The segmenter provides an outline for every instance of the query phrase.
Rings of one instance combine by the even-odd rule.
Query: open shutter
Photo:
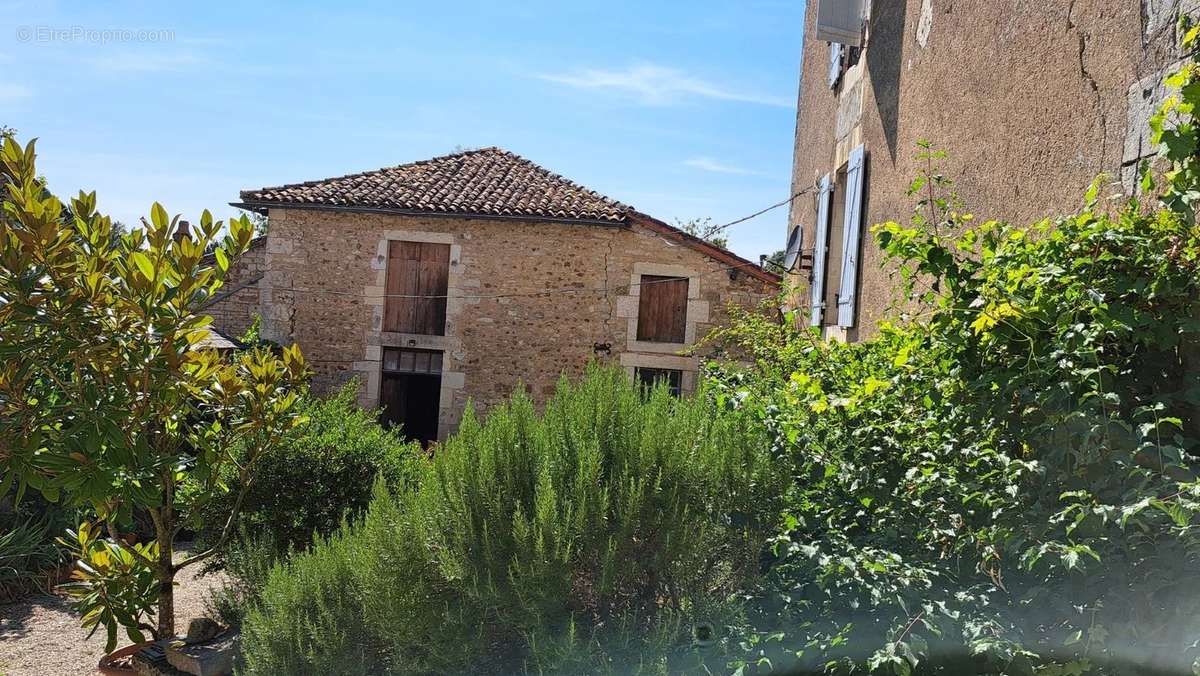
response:
[[[838,298],[838,325],[842,327],[854,327],[858,275],[860,263],[862,206],[864,190],[865,156],[864,145],[858,145],[850,154],[847,167],[844,221],[843,254],[842,259],[841,282]]]
[[[835,88],[841,76],[841,66],[843,47],[841,43],[830,43],[830,59],[828,77],[829,88]]]
[[[864,0],[817,0],[816,21],[814,35],[814,39],[842,43],[848,45],[861,46],[863,31],[863,25],[866,13]]]
[[[811,326],[820,326],[822,322],[824,301],[824,289],[830,219],[830,206],[832,191],[831,176],[827,174],[819,180],[819,191],[817,203],[816,231],[813,261],[811,291]]]

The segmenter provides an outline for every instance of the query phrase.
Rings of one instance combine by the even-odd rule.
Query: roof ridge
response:
[[[514,152],[493,145],[441,155],[416,161],[320,179],[239,191],[243,202],[266,206],[270,204],[401,209],[426,212],[549,218],[554,220],[623,223],[632,207],[572,180]]]
[[[380,173],[406,167],[424,165],[451,158],[481,153],[487,151],[497,151],[521,158],[513,153],[497,146],[489,146],[485,147],[459,151],[424,159],[357,172],[304,181],[280,184],[275,186],[267,186],[262,188],[238,191],[242,195],[252,193],[300,187],[310,187],[333,181],[356,178]]]

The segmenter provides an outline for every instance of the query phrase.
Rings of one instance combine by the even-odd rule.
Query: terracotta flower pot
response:
[[[142,649],[154,643],[153,641],[145,641],[145,642],[133,644],[119,649],[102,657],[99,662],[98,667],[98,673],[107,676],[127,676],[136,674],[136,671],[129,667],[119,666],[114,666],[114,662],[124,657],[130,656],[138,652]]]

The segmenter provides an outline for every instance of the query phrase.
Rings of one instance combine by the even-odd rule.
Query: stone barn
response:
[[[676,393],[694,389],[701,358],[713,350],[707,345],[688,353],[725,316],[728,304],[751,306],[776,293],[779,279],[758,265],[570,181],[508,151],[485,148],[352,175],[242,192],[236,206],[269,216],[268,234],[234,265],[231,281],[211,308],[217,330],[236,336],[259,313],[264,337],[284,344],[299,343],[315,373],[313,388],[325,392],[357,377],[361,406],[380,408],[383,420],[422,442],[443,439],[455,430],[469,399],[482,412],[524,383],[536,402],[543,402],[562,374],[578,375],[590,360],[619,364],[644,382],[666,381]]]

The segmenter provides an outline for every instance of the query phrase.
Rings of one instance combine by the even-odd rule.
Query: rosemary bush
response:
[[[707,397],[679,401],[660,388],[648,396],[621,371],[593,367],[577,385],[563,381],[541,416],[521,390],[481,422],[468,412],[459,430],[420,469],[417,487],[391,496],[382,487],[363,520],[271,572],[261,603],[250,611],[244,630],[247,673],[312,673],[353,662],[367,673],[446,672],[500,664],[509,670],[659,671],[714,659],[723,664],[720,645],[693,647],[695,627],[722,626],[737,615],[737,597],[758,577],[761,548],[777,520],[783,477],[770,469],[765,431],[737,411],[716,416]]]

